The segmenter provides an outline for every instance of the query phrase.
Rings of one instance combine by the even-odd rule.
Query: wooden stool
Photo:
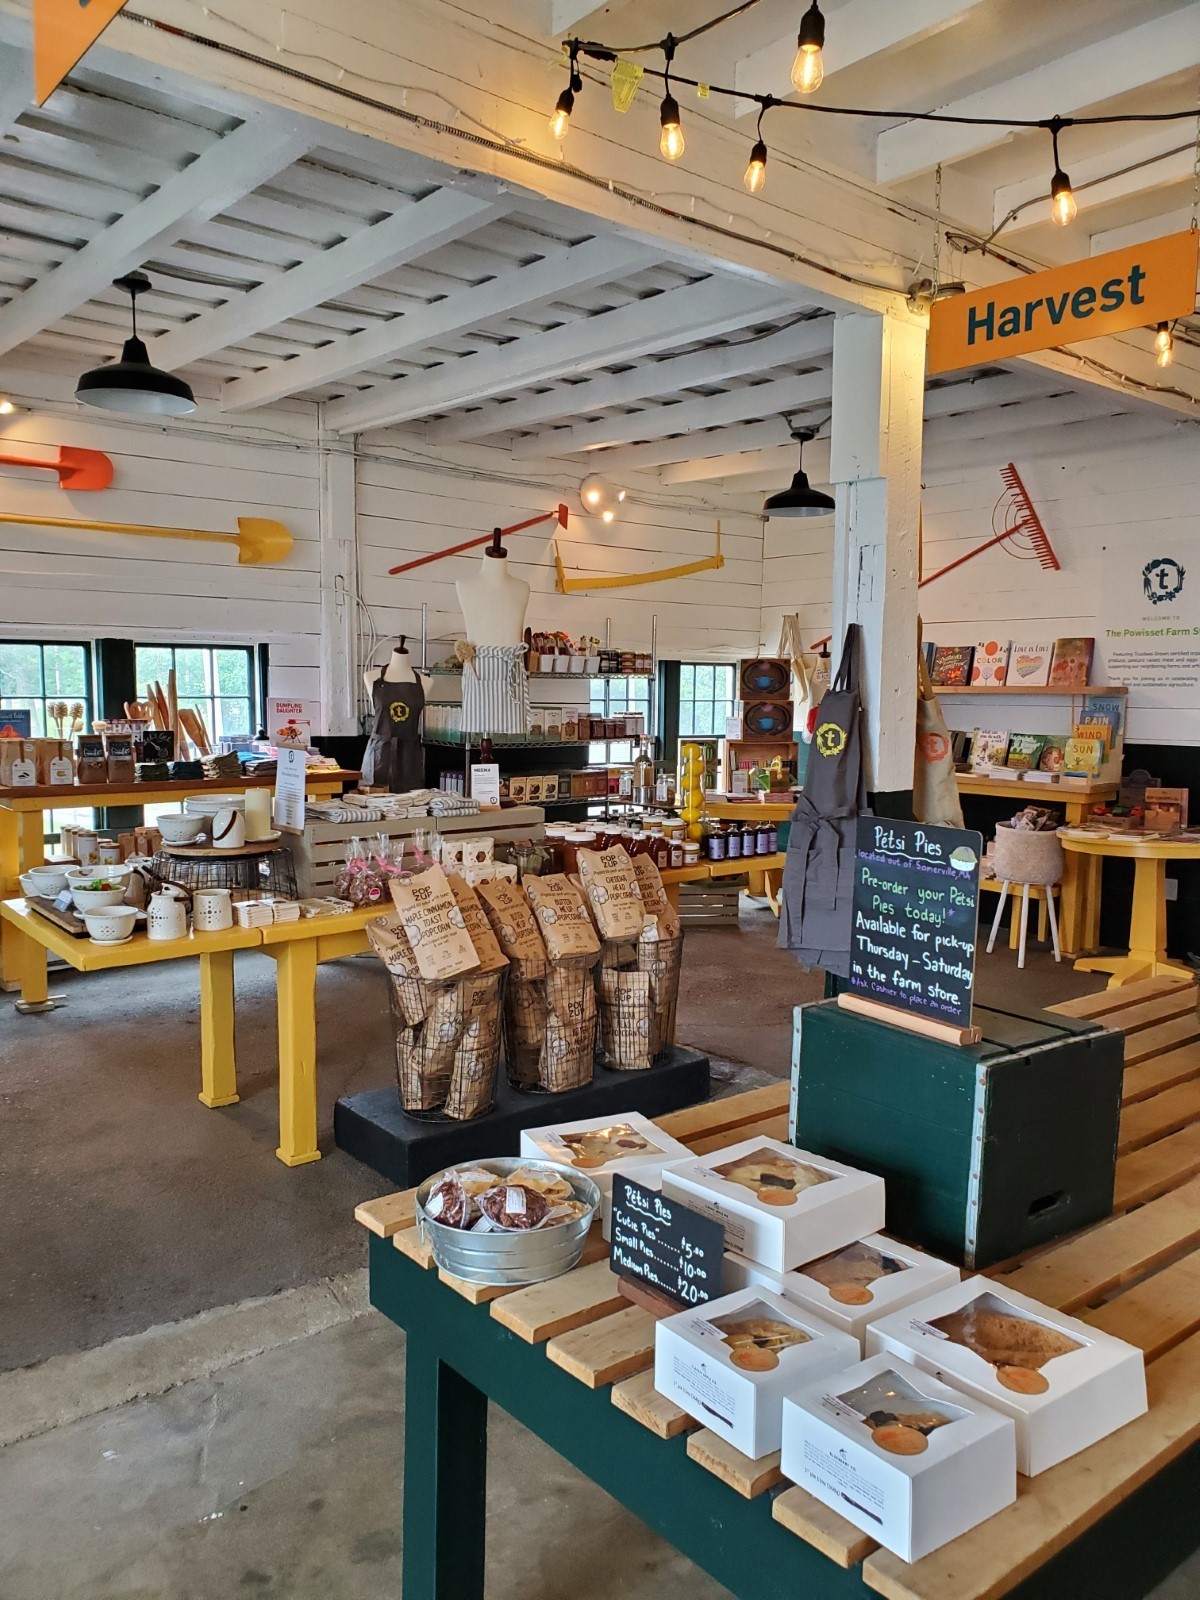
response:
[[[1049,920],[1054,958],[1059,963],[1061,956],[1054,892],[1062,877],[1064,864],[1062,847],[1055,833],[1032,832],[1001,824],[996,831],[993,871],[1000,884],[1000,894],[987,946],[988,954],[993,950],[1001,918],[1010,888],[1020,884],[1022,891],[1017,966],[1024,968],[1030,888],[1041,888]]]

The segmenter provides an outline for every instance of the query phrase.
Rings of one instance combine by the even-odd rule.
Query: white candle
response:
[[[247,789],[245,793],[245,828],[247,840],[257,840],[263,838],[272,831],[271,820],[271,790],[265,787]]]

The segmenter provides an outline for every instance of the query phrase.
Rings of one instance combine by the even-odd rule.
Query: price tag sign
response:
[[[633,1278],[687,1307],[721,1296],[725,1232],[723,1227],[679,1202],[665,1198],[616,1173],[613,1180],[610,1259],[612,1270],[620,1276]]]
[[[273,811],[275,827],[288,832],[300,833],[304,830],[305,818],[307,757],[303,749],[279,749]]]
[[[500,771],[498,763],[473,763],[470,767],[470,780],[471,798],[484,807],[500,807]]]

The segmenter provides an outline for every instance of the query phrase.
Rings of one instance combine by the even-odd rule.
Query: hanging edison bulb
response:
[[[686,146],[681,124],[678,104],[673,95],[667,93],[661,102],[660,113],[661,134],[660,139],[660,152],[666,159],[676,161],[684,154]]]
[[[746,189],[752,194],[760,193],[765,183],[766,176],[767,150],[764,140],[759,139],[753,146],[748,164],[743,179]]]
[[[549,120],[549,130],[552,138],[559,142],[565,138],[570,130],[570,120],[574,105],[574,92],[568,87],[559,96],[554,112]]]
[[[799,94],[811,94],[819,88],[824,79],[823,47],[825,40],[825,21],[817,1],[814,0],[802,18],[798,38],[798,45],[790,76],[793,87]]]
[[[1160,369],[1170,365],[1173,358],[1173,337],[1170,326],[1166,320],[1158,323],[1155,336],[1156,359]]]
[[[1068,226],[1077,218],[1078,206],[1068,177],[1060,168],[1056,168],[1051,185],[1051,213],[1053,221],[1060,226]]]

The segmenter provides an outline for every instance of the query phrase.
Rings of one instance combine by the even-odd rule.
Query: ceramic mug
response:
[[[243,847],[246,842],[245,821],[242,809],[222,808],[215,812],[211,821],[211,840],[214,847],[221,849],[231,849]]]
[[[184,939],[187,935],[188,929],[186,900],[183,891],[171,886],[167,886],[150,896],[147,913],[147,931],[151,941]]]
[[[233,927],[232,893],[228,888],[196,890],[193,896],[193,927],[196,932],[207,932],[222,931]]]

